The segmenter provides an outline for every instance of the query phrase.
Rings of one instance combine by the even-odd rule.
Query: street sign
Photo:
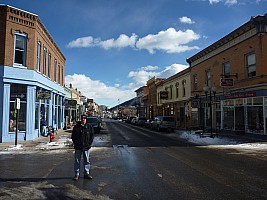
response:
[[[220,83],[221,87],[233,87],[234,85],[234,80],[231,78],[221,78]]]

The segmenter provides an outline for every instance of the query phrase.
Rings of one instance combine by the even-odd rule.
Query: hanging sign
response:
[[[51,92],[47,91],[37,91],[37,99],[42,99],[43,100],[47,99],[51,99]]]

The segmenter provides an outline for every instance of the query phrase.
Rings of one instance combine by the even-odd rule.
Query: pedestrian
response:
[[[75,151],[74,158],[74,174],[75,172],[74,180],[78,180],[80,176],[80,169],[81,157],[83,154],[83,158],[84,178],[87,179],[92,179],[92,177],[90,174],[90,170],[89,151],[93,142],[94,137],[94,133],[93,128],[90,124],[87,123],[86,115],[82,115],[81,117],[81,121],[78,121],[74,127],[73,126],[72,134],[71,138],[73,142]]]
[[[47,136],[46,133],[47,135],[46,130],[47,125],[46,120],[44,115],[41,120],[41,135],[46,136]]]

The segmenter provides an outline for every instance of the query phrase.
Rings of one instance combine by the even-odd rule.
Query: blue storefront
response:
[[[41,136],[41,118],[46,118],[47,126],[51,126],[56,129],[62,129],[64,126],[64,89],[62,86],[43,75],[35,71],[24,68],[0,66],[0,138],[0,142],[11,142],[15,141],[16,125],[16,116],[15,101],[18,97],[20,100],[20,106],[18,118],[18,141],[25,140],[32,140]],[[39,94],[48,94],[45,97]]]

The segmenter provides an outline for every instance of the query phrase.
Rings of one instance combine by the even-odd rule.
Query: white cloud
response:
[[[179,19],[181,23],[191,24],[196,23],[189,18],[185,16],[184,16],[180,18]]]
[[[194,31],[190,30],[183,31],[179,30],[177,32],[174,28],[170,28],[164,31],[161,31],[154,35],[150,34],[142,38],[138,38],[138,36],[133,33],[130,37],[122,33],[117,39],[110,39],[102,41],[100,38],[94,38],[91,36],[79,38],[70,42],[67,47],[71,48],[86,47],[98,47],[102,48],[106,50],[113,48],[123,48],[128,47],[140,49],[145,49],[149,51],[150,54],[155,53],[155,50],[160,50],[167,53],[179,53],[195,49],[200,49],[196,46],[192,46],[184,45],[200,38],[200,35],[196,34]],[[188,18],[184,18],[184,21],[188,21],[185,23],[194,23]]]
[[[195,49],[199,49],[199,47],[195,46],[190,46],[184,45],[195,40],[197,40],[201,37],[197,34],[193,32],[195,31],[190,30],[182,31],[177,31],[173,28],[170,28],[165,31],[161,31],[157,34],[156,35],[152,35],[150,34],[144,37],[139,39],[136,44],[137,49],[144,49],[148,50],[151,54],[155,53],[155,50],[161,50],[168,53],[179,53]]]
[[[87,37],[85,37],[79,38],[70,42],[70,43],[66,46],[70,48],[79,47],[90,47],[94,46],[94,41],[95,39],[93,37],[89,36]]]
[[[130,47],[134,47],[138,36],[134,34],[133,33],[131,37],[129,37],[125,34],[121,34],[116,40],[112,39],[111,39],[104,41],[100,41],[98,45],[105,49],[115,48],[119,48]]]
[[[111,105],[115,105],[117,101],[118,98],[123,100],[125,101],[130,99],[134,97],[135,94],[133,90],[124,90],[120,89],[117,84],[115,87],[109,86],[102,82],[98,80],[93,80],[83,74],[72,74],[74,75],[69,75],[65,76],[65,81],[66,85],[72,84],[73,88],[78,88],[76,89],[82,93],[82,94],[88,98],[90,98],[94,99],[96,103],[101,104],[102,100],[104,99],[109,101]]]
[[[171,66],[167,66],[161,71],[154,71],[160,68],[157,66],[148,66],[139,68],[137,71],[130,71],[127,76],[132,79],[131,83],[125,85],[115,84],[114,86],[110,86],[98,80],[93,80],[89,77],[88,77],[83,74],[77,74],[69,75],[65,76],[65,84],[67,85],[72,84],[73,88],[75,88],[88,98],[92,98],[97,103],[100,105],[104,104],[108,106],[114,106],[118,104],[118,100],[119,98],[121,103],[133,98],[136,96],[135,90],[142,86],[146,85],[147,80],[148,80],[154,76],[162,78],[167,78],[175,74],[188,67],[188,66],[180,64],[172,64]]]
[[[224,2],[225,5],[231,6],[236,4],[239,2],[236,0],[209,0],[209,2],[212,6],[212,4],[216,4],[220,2]]]
[[[161,78],[167,78],[187,68],[188,67],[187,65],[177,64],[172,64],[172,65],[165,67],[162,71],[156,72],[151,71],[147,70],[151,68],[148,67],[147,69],[144,67],[141,68],[136,71],[133,71],[129,72],[128,77],[133,79],[137,85],[141,86],[146,85],[147,80],[155,76]]]
[[[79,38],[68,43],[67,47],[71,48],[84,47],[92,47],[97,46],[105,49],[118,48],[124,48],[129,46],[130,47],[134,47],[138,36],[134,34],[131,35],[131,37],[126,36],[128,35],[122,34],[116,39],[110,39],[103,41],[99,38],[94,38],[91,36]]]

